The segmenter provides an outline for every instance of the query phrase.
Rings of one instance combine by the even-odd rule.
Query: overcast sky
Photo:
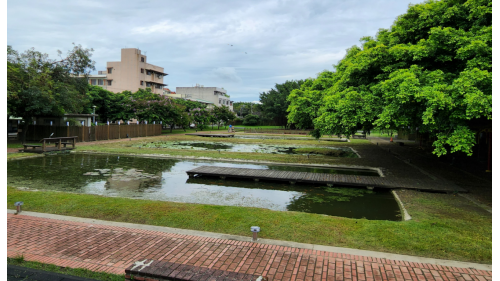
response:
[[[389,28],[398,15],[405,13],[409,3],[419,3],[423,1],[391,0],[259,1],[213,1],[131,1],[127,0],[113,1],[48,1],[32,0],[20,1],[10,0],[7,4],[7,43],[20,52],[32,47],[55,58],[58,49],[64,53],[72,48],[72,42],[95,50],[92,58],[96,63],[96,70],[106,70],[106,61],[120,61],[120,48],[138,48],[147,55],[149,63],[163,67],[168,75],[163,80],[173,92],[178,87],[200,85],[225,88],[233,101],[258,101],[260,93],[272,89],[276,83],[316,76],[322,70],[332,70],[334,65],[345,55],[345,50],[354,45],[359,45],[359,39],[364,36],[374,36],[379,28]]]

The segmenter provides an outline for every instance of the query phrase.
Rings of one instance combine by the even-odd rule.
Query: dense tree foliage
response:
[[[390,129],[411,128],[434,139],[434,154],[441,155],[451,152],[461,151],[471,155],[475,135],[473,123],[486,122],[492,118],[492,0],[454,0],[430,1],[421,4],[411,5],[406,14],[400,15],[390,29],[380,29],[375,38],[365,37],[361,39],[361,47],[355,46],[347,50],[346,56],[335,66],[335,72],[325,71],[315,79],[308,81],[298,90],[294,90],[288,99],[290,103],[288,121],[302,128],[314,127],[313,135],[318,137],[324,134],[349,136],[359,129],[369,131],[374,128]]]
[[[242,118],[251,113],[251,102],[237,102],[233,103],[233,109],[236,114],[238,114],[239,117],[243,117]]]
[[[296,81],[295,80],[291,81],[287,81],[282,84],[275,84],[275,88],[267,92],[260,93],[260,99],[262,111],[263,118],[274,121],[276,125],[283,126],[287,126],[287,110],[290,104],[290,102],[287,98],[294,89],[299,89],[304,82],[304,80],[300,80]]]
[[[218,128],[220,128],[220,125],[226,125],[230,120],[234,120],[236,117],[235,113],[229,109],[229,107],[223,105],[219,107],[215,106],[212,110],[212,114],[214,117],[215,122],[218,124]]]
[[[81,74],[88,74],[90,70],[94,70],[94,62],[90,59],[93,50],[83,48],[79,45],[75,45],[64,58],[59,50],[60,60],[49,59],[48,55],[40,52],[32,48],[20,54],[10,46],[7,47],[7,102],[8,114],[18,117],[22,117],[24,121],[22,140],[24,141],[27,129],[33,117],[38,116],[61,116],[67,113],[79,113],[83,111],[86,103],[87,77],[77,77]]]
[[[135,114],[131,108],[131,103],[128,98],[133,94],[131,92],[115,93],[108,91],[101,87],[97,86],[93,86],[89,85],[89,89],[87,95],[89,102],[83,113],[92,113],[93,111],[92,106],[96,106],[95,113],[99,115],[98,119],[102,122],[110,121],[127,120],[134,118]]]
[[[250,114],[249,114],[244,118],[243,123],[243,125],[249,126],[253,126],[258,125],[260,124],[260,120],[259,116]]]

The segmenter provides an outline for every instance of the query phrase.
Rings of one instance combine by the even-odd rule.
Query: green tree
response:
[[[209,121],[210,112],[206,109],[206,105],[200,105],[200,107],[192,109],[189,114],[190,114],[193,119],[193,121],[198,129],[201,130],[205,129],[209,125],[210,119]]]
[[[363,36],[361,47],[355,46],[347,50],[346,56],[335,66],[335,72],[322,73],[311,85],[295,91],[290,97],[289,121],[303,127],[310,120],[313,124],[315,136],[338,134],[349,136],[359,129],[368,131],[373,128],[386,129],[412,128],[434,140],[434,153],[440,156],[450,152],[460,151],[471,155],[475,140],[474,123],[487,123],[492,117],[492,0],[443,0],[426,2],[410,6],[406,14],[399,16],[390,29],[380,29],[375,38]],[[314,88],[316,80],[327,77],[323,88]]]
[[[219,129],[221,124],[222,124],[226,125],[228,121],[234,120],[236,117],[235,113],[230,110],[229,107],[223,105],[219,107],[215,106],[212,110],[212,112],[211,112],[214,117],[215,123],[216,121],[218,125],[218,129]]]
[[[61,116],[67,113],[79,113],[83,111],[88,100],[86,94],[88,85],[86,76],[94,67],[94,63],[90,58],[94,49],[86,49],[79,45],[75,45],[64,58],[58,50],[59,60],[49,59],[48,55],[37,51],[33,48],[20,54],[9,45],[7,49],[7,102],[8,114],[24,118],[22,141],[25,142],[28,125],[32,123],[33,117],[42,116]],[[80,73],[84,77],[79,77]]]
[[[243,123],[243,125],[252,126],[258,125],[260,123],[260,119],[259,116],[250,114],[249,114],[244,118]]]
[[[248,102],[237,102],[233,103],[233,108],[234,112],[238,114],[241,117],[245,117],[246,115],[251,113],[251,111],[252,103]]]
[[[125,120],[129,120],[135,117],[135,114],[132,109],[132,103],[129,99],[131,93],[127,91],[123,93],[114,93],[107,90],[101,87],[89,85],[89,89],[87,95],[90,102],[84,111],[86,113],[92,113],[92,106],[96,106],[95,111],[98,115],[98,119],[102,122],[111,121]]]
[[[290,103],[287,99],[291,92],[295,89],[300,89],[300,86],[305,82],[303,80],[291,81],[287,81],[282,84],[275,84],[275,88],[267,92],[260,93],[260,98],[262,113],[263,117],[267,119],[272,120],[278,125],[283,126],[287,126],[287,110],[290,104]]]

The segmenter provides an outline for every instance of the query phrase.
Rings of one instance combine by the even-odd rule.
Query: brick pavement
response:
[[[123,274],[126,267],[138,260],[149,259],[178,263],[242,273],[267,276],[271,280],[428,280],[492,280],[492,272],[488,271],[409,262],[280,246],[265,244],[178,234],[86,223],[65,221],[20,215],[7,214],[8,228],[8,257],[14,257],[22,254],[26,260],[43,262],[65,267],[86,268],[95,271],[103,271],[119,274]]]

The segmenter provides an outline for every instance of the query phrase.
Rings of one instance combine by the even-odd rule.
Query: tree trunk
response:
[[[21,136],[22,136],[21,139],[22,144],[25,144],[26,142],[27,131],[28,129],[29,124],[26,119],[22,127],[23,127],[23,130]]]
[[[170,131],[172,134],[173,130],[174,124],[171,124],[170,127]]]

